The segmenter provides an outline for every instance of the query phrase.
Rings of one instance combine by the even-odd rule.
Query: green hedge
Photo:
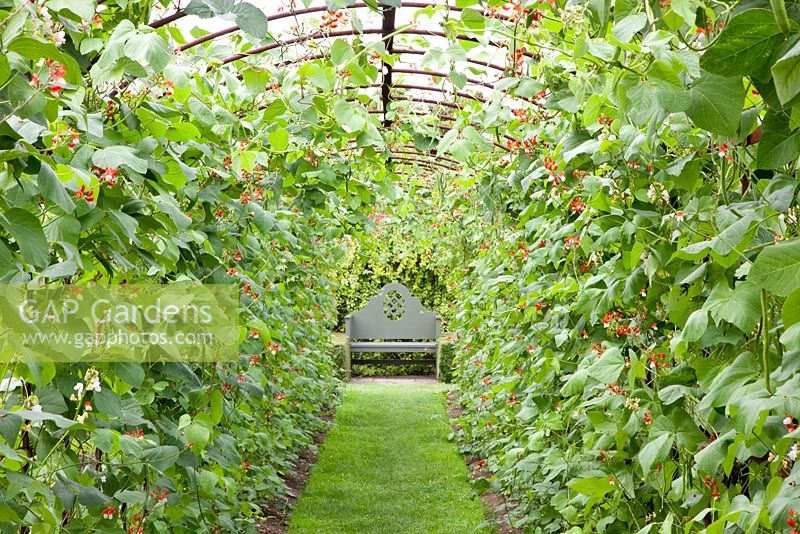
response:
[[[441,314],[446,325],[451,316],[450,295],[446,282],[448,274],[435,263],[436,243],[417,240],[409,230],[400,225],[384,224],[357,240],[351,238],[347,243],[347,252],[336,273],[337,329],[344,332],[344,319],[346,315],[364,307],[372,296],[384,285],[391,282],[398,282],[407,286],[412,293],[419,298],[425,307]]]

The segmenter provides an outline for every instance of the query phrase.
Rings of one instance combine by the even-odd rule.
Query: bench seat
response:
[[[438,348],[438,342],[366,342],[356,341],[350,343],[350,350],[354,353],[437,353]]]

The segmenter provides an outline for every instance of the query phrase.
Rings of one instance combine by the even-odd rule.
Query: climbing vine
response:
[[[485,481],[511,496],[518,525],[534,532],[766,531],[795,529],[798,390],[800,236],[797,224],[797,163],[800,152],[798,3],[781,1],[457,1],[418,9],[404,30],[444,97],[430,109],[402,99],[410,90],[397,88],[384,110],[362,89],[382,85],[382,67],[398,59],[384,34],[371,41],[352,2],[334,0],[305,27],[314,37],[298,57],[272,34],[267,16],[252,3],[199,0],[169,8],[147,1],[0,1],[0,282],[40,285],[198,281],[239,285],[242,353],[234,364],[7,364],[0,385],[0,526],[6,531],[255,531],[264,502],[285,492],[283,478],[298,448],[308,445],[335,401],[338,382],[328,339],[341,314],[355,299],[356,266],[370,266],[374,275],[404,275],[433,307],[441,306],[460,338],[455,374],[464,411],[459,438],[494,475]],[[234,20],[238,28],[223,40],[173,24],[185,16]],[[437,158],[438,163],[403,168],[399,147]],[[489,91],[471,89],[481,65],[497,77]],[[447,43],[431,42],[415,25],[435,21]],[[469,54],[489,43],[502,53],[464,66]],[[383,6],[369,1],[363,7],[376,13]],[[332,34],[348,26],[353,36]]]
[[[797,379],[796,371],[800,244],[797,222],[797,88],[791,80],[796,74],[797,4],[668,2],[639,4],[593,2],[561,8],[539,4],[527,16],[551,20],[547,56],[529,69],[546,87],[539,110],[514,112],[510,124],[525,140],[514,144],[515,158],[467,194],[492,190],[494,209],[475,209],[471,199],[450,197],[451,205],[482,221],[486,231],[475,233],[472,225],[450,224],[442,235],[466,235],[473,259],[456,292],[463,349],[456,365],[462,403],[467,407],[459,434],[466,449],[493,473],[492,483],[515,502],[517,525],[533,532],[795,531],[797,500]]]

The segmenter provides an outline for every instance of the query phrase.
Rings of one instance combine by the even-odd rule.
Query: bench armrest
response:
[[[441,329],[442,319],[440,315],[436,313],[435,324],[435,338],[438,342],[438,340],[441,334]]]
[[[351,332],[352,314],[350,314],[345,317],[345,332],[347,339],[348,337],[348,343],[349,341],[351,336]]]

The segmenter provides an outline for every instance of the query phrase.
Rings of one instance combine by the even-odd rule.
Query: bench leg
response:
[[[440,362],[442,349],[440,343],[437,347],[435,369],[436,379],[438,382],[440,375]]]
[[[344,346],[344,367],[347,379],[351,377],[351,373],[352,362],[351,357],[350,342],[348,341]]]

